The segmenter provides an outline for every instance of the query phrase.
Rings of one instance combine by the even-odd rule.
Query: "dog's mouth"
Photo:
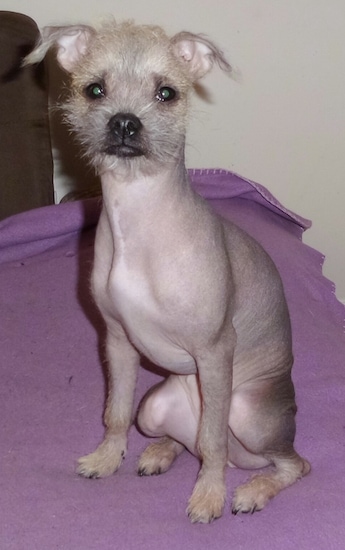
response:
[[[145,155],[145,151],[141,147],[127,144],[123,143],[124,144],[113,144],[107,145],[104,149],[104,153],[111,156],[116,156],[120,158],[131,158]]]

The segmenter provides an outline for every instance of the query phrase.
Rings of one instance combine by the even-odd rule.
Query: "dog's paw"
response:
[[[119,468],[125,456],[126,452],[125,446],[120,446],[114,442],[107,440],[102,443],[96,450],[96,451],[79,459],[76,471],[79,475],[88,478],[98,478],[110,476],[112,474]]]
[[[217,484],[213,486],[207,485],[202,478],[196,482],[196,484],[191,497],[187,509],[187,513],[192,523],[210,523],[221,516],[224,508],[226,496],[224,484]]]
[[[232,513],[235,515],[239,513],[249,513],[253,514],[254,512],[262,510],[270,499],[276,494],[276,491],[273,483],[269,480],[268,476],[261,476],[259,475],[254,477],[247,483],[240,486],[235,490],[232,505]]]
[[[184,449],[182,445],[169,438],[164,438],[160,441],[149,445],[142,454],[139,460],[137,471],[140,476],[158,475],[164,473],[169,469],[176,458]]]

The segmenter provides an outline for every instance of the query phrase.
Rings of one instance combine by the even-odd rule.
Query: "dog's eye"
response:
[[[85,88],[85,95],[89,98],[94,100],[97,99],[101,98],[105,96],[105,91],[103,85],[99,83],[92,83]]]
[[[157,95],[156,96],[156,97],[159,101],[164,102],[173,100],[176,96],[176,91],[170,87],[166,86],[159,88]]]

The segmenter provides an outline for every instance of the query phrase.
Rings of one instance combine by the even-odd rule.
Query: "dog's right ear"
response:
[[[84,25],[70,25],[72,26],[54,27],[47,27],[43,28],[40,40],[33,51],[24,58],[23,62],[23,66],[38,63],[43,60],[48,50],[52,47],[57,47],[57,59],[60,65],[68,72],[72,72],[75,66],[87,50],[89,40],[94,35],[95,31],[92,27]]]

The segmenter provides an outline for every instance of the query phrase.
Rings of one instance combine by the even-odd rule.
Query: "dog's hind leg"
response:
[[[230,424],[234,433],[245,449],[258,457],[265,459],[272,469],[254,476],[246,483],[240,486],[235,490],[232,504],[232,513],[252,513],[260,510],[274,497],[282,490],[309,473],[310,467],[308,461],[298,455],[294,448],[293,444],[295,433],[295,412],[294,395],[292,383],[287,376],[282,376],[274,381],[262,381],[258,384],[251,383],[245,387],[234,392],[230,417]],[[238,466],[243,466],[239,461]]]
[[[196,443],[198,426],[200,415],[200,402],[197,384],[195,375],[182,376],[170,375],[167,379],[150,389],[141,404],[137,420],[140,429],[147,435],[153,437],[162,437],[160,441],[150,444],[142,454],[140,458],[137,471],[139,475],[151,475],[165,473],[176,459],[186,447],[194,454],[196,454]]]
[[[282,490],[288,487],[309,473],[310,469],[309,463],[301,457],[292,449],[290,456],[272,459],[275,470],[270,472],[258,474],[254,476],[246,483],[240,486],[235,490],[232,505],[232,514],[243,513],[251,513],[262,510],[265,505]]]

